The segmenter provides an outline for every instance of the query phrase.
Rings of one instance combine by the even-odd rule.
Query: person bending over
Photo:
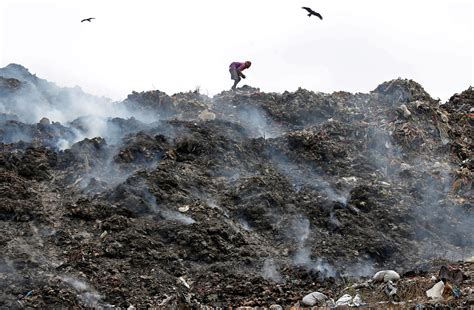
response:
[[[241,78],[246,78],[246,76],[241,72],[244,70],[250,67],[252,62],[248,61],[244,61],[246,62],[232,62],[229,67],[229,71],[231,75],[231,79],[235,81],[231,89],[235,90],[237,85],[241,80]]]

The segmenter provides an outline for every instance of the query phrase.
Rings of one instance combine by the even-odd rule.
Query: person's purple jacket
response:
[[[237,62],[232,62],[229,67],[231,69],[237,69],[239,71],[243,71],[241,70],[247,69],[247,67],[245,63]]]

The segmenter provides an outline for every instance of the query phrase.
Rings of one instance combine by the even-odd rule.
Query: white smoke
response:
[[[127,109],[122,103],[117,103],[102,97],[97,97],[84,93],[79,87],[71,88],[60,88],[54,84],[30,74],[28,70],[18,65],[10,65],[0,70],[0,76],[17,79],[21,82],[20,87],[13,89],[11,93],[0,97],[0,113],[10,114],[10,119],[17,119],[26,124],[35,124],[43,118],[47,118],[50,122],[58,122],[67,127],[74,133],[74,137],[60,137],[56,147],[61,150],[68,148],[73,144],[86,138],[101,137],[105,138],[108,143],[119,143],[122,136],[122,131],[111,123],[110,119],[117,117],[127,119],[132,117],[144,123],[149,123],[158,120],[158,116],[151,113],[144,113],[139,111]],[[26,141],[30,142],[33,138],[24,132],[18,131],[18,135],[10,137],[9,142]],[[76,128],[75,124],[80,117],[81,128]]]
[[[329,277],[336,277],[336,271],[334,267],[322,258],[318,258],[315,260],[311,258],[311,250],[307,247],[306,243],[311,234],[310,223],[306,217],[298,216],[293,219],[291,224],[290,235],[296,243],[297,247],[296,253],[293,258],[293,264],[298,266],[302,266],[309,270],[313,270],[319,272],[322,278]]]
[[[74,277],[70,276],[61,276],[60,279],[75,289],[77,293],[78,298],[84,305],[84,306],[93,308],[98,309],[102,309],[105,307],[101,302],[102,296],[92,287],[84,281],[82,281]]]
[[[262,275],[264,279],[270,280],[276,282],[280,282],[282,281],[282,277],[280,273],[276,264],[273,259],[266,259],[263,266],[262,271]]]
[[[267,116],[265,112],[260,109],[256,107],[248,106],[243,107],[239,107],[237,114],[237,119],[242,125],[245,128],[251,133],[250,137],[258,138],[262,137],[267,139],[268,138],[275,138],[283,134],[283,130],[272,121],[270,117]]]
[[[153,195],[145,188],[143,191],[143,197],[148,203],[151,210],[155,213],[160,214],[164,218],[168,220],[175,220],[186,225],[194,224],[196,221],[190,217],[176,211],[170,210],[162,206],[158,206],[156,201],[156,197]]]
[[[288,157],[283,154],[272,154],[271,161],[280,173],[286,177],[293,186],[293,187],[296,192],[300,191],[303,187],[307,187],[313,189],[323,192],[329,200],[339,202],[345,205],[347,202],[346,193],[337,193],[327,180],[325,180],[325,176],[320,172],[316,171],[315,167],[310,166],[307,164],[296,164],[291,162]]]

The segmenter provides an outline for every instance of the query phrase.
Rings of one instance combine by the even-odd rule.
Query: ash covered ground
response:
[[[28,72],[23,66],[11,64],[0,71],[0,308],[51,307],[78,308],[149,307],[182,308],[257,306],[297,306],[304,295],[317,290],[335,299],[348,292],[358,292],[365,303],[376,307],[394,303],[410,307],[472,307],[474,236],[473,184],[474,90],[470,88],[444,103],[434,99],[412,80],[398,79],[383,83],[368,94],[340,92],[329,94],[299,89],[294,92],[266,93],[247,86],[208,97],[196,91],[169,95],[159,91],[134,92],[120,103],[86,94],[78,88],[61,88]],[[433,286],[441,264],[462,269],[461,296],[434,303],[427,298],[424,291]],[[356,286],[383,269],[395,269],[401,276],[397,300],[390,300],[378,286]]]

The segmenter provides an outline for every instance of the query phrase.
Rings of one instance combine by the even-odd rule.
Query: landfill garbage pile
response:
[[[340,92],[328,94],[299,89],[294,92],[266,93],[250,86],[223,92],[211,98],[196,91],[169,95],[159,91],[134,92],[123,101],[110,105],[110,114],[94,114],[94,109],[78,110],[73,106],[76,98],[84,105],[108,102],[73,89],[63,89],[36,77],[17,64],[0,70],[0,308],[136,308],[155,307],[160,308],[264,307],[270,309],[319,306],[443,308],[473,306],[474,271],[473,188],[473,127],[474,90],[470,88],[443,104],[431,98],[416,81],[397,79],[382,84],[369,94]]]

